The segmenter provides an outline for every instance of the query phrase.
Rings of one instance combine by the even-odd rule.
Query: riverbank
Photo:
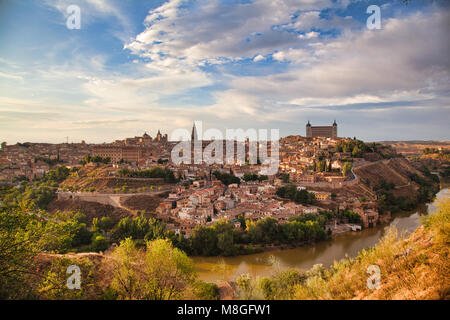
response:
[[[339,260],[347,256],[351,257],[357,255],[360,250],[374,246],[382,237],[390,226],[395,225],[400,232],[413,232],[420,224],[420,216],[436,211],[436,203],[441,199],[450,198],[450,191],[447,184],[443,184],[435,199],[432,203],[421,205],[417,210],[406,212],[397,213],[392,216],[392,220],[387,224],[360,231],[341,234],[334,236],[332,241],[319,242],[311,246],[305,246],[282,250],[275,248],[263,252],[248,255],[229,257],[192,257],[195,263],[198,272],[201,279],[214,282],[218,280],[230,280],[242,273],[248,273],[255,276],[259,275],[263,276],[273,274],[276,270],[292,268],[306,270],[319,263],[329,267],[335,260]]]
[[[265,244],[236,244],[236,250],[230,255],[221,255],[201,256],[204,257],[211,257],[216,258],[238,256],[249,255],[258,253],[292,249],[307,246],[316,245],[321,242],[332,241],[336,236],[348,233],[357,232],[366,229],[361,223],[350,223],[344,218],[331,218],[326,214],[319,214],[322,216],[315,218],[318,220],[327,219],[326,225],[323,232],[328,234],[323,234],[321,238],[311,238],[311,240],[283,242],[278,240]],[[390,223],[393,219],[390,212],[385,212],[384,214],[380,214],[377,220],[378,220],[376,226],[383,226]],[[425,204],[422,203],[417,203],[414,208],[416,209]],[[335,225],[335,220],[340,221]],[[413,212],[412,210],[402,212]],[[329,224],[331,220],[333,224]],[[401,213],[400,211],[395,214]],[[373,228],[371,225],[369,228]]]
[[[317,274],[296,286],[294,290],[293,299],[339,299],[400,300],[450,299],[450,280],[449,249],[448,245],[450,238],[450,198],[446,198],[439,204],[439,208],[435,214],[427,216],[423,224],[407,237],[399,236],[393,229],[374,247],[369,250],[363,250],[354,259],[345,259],[336,263],[322,274]],[[381,273],[376,287],[368,286],[368,266],[376,266]]]
[[[238,298],[243,297],[248,299],[317,300],[444,300],[450,299],[450,269],[449,258],[450,250],[448,244],[450,240],[450,197],[440,203],[437,211],[421,220],[423,225],[407,236],[399,234],[396,228],[391,228],[380,240],[376,245],[366,250],[362,250],[353,258],[345,258],[334,262],[332,266],[328,268],[317,265],[304,272],[294,269],[276,272],[273,276],[247,276],[239,277],[235,282],[237,288],[235,292]],[[245,286],[239,286],[241,279],[245,279]]]

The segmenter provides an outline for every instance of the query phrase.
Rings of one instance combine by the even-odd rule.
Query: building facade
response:
[[[95,145],[92,150],[91,156],[99,156],[103,158],[109,157],[112,163],[117,163],[121,161],[137,164],[150,158],[160,157],[169,152],[170,148],[168,142],[167,134],[161,134],[159,130],[155,139],[154,139],[146,133],[141,137],[127,138],[123,140],[117,140],[113,143],[107,144]]]
[[[309,138],[320,137],[337,138],[337,125],[336,121],[330,126],[312,126],[309,121],[306,125],[306,137]]]

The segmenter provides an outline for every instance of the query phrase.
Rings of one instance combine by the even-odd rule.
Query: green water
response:
[[[420,224],[420,216],[426,214],[431,213],[435,211],[438,200],[450,197],[450,190],[447,185],[436,195],[436,199],[430,204],[423,205],[417,210],[410,212],[405,212],[393,215],[393,220],[388,224],[359,232],[349,232],[344,234],[336,235],[332,241],[318,243],[314,245],[301,247],[293,249],[269,251],[255,254],[230,257],[193,257],[200,278],[206,281],[230,280],[243,273],[248,273],[254,276],[258,276],[269,275],[280,269],[297,268],[305,270],[310,268],[315,264],[331,265],[335,260],[339,260],[347,255],[351,257],[356,256],[359,251],[369,247],[374,246],[383,235],[389,226],[395,225],[400,232],[413,232]]]

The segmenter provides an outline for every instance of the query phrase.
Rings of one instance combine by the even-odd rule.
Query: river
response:
[[[415,230],[420,224],[420,216],[426,214],[433,213],[436,209],[436,205],[439,199],[450,198],[450,190],[448,185],[444,185],[432,203],[423,205],[414,211],[398,213],[393,215],[393,219],[387,224],[358,232],[350,232],[334,236],[332,240],[293,249],[277,250],[270,251],[254,254],[229,257],[193,257],[200,279],[207,281],[214,282],[220,280],[231,280],[243,273],[248,273],[253,276],[262,276],[269,275],[278,270],[290,268],[295,268],[306,270],[317,264],[322,264],[327,267],[331,265],[335,260],[340,260],[346,256],[353,257],[362,249],[374,246],[383,235],[389,226],[395,225],[399,231],[409,233]]]

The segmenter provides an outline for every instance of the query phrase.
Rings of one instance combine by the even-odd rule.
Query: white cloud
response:
[[[168,131],[180,127],[190,128],[194,119],[203,120],[208,127],[242,127],[257,126],[290,128],[298,133],[303,134],[303,120],[308,116],[333,119],[342,109],[353,108],[346,113],[346,119],[363,128],[374,121],[401,120],[407,112],[417,123],[426,111],[432,112],[428,117],[437,123],[448,115],[450,74],[448,24],[449,10],[383,20],[383,29],[375,31],[357,29],[360,24],[349,18],[333,17],[328,20],[321,19],[318,9],[336,5],[331,1],[269,1],[257,0],[232,6],[222,6],[219,1],[201,1],[188,8],[184,0],[171,0],[148,13],[145,30],[123,45],[137,56],[113,70],[106,66],[108,53],[91,56],[73,55],[60,65],[30,67],[17,65],[1,71],[0,102],[0,134],[9,140],[20,132],[38,132],[24,137],[39,138],[48,135],[95,136],[97,142],[108,141],[160,128]],[[117,2],[84,0],[86,7],[92,8],[87,19],[97,16],[113,16],[126,25],[126,17],[118,10]],[[170,98],[190,94],[192,89],[218,85],[205,91],[214,102],[200,106]],[[255,61],[248,68],[260,68],[255,76],[230,75],[229,62],[241,62],[244,58]],[[316,28],[323,30],[339,29],[344,32],[335,38],[319,35]],[[210,73],[201,67],[214,64],[218,70]],[[51,1],[63,10],[67,1]],[[368,110],[362,104],[373,104]],[[69,102],[64,95],[71,95]],[[389,107],[396,102],[396,108]]]
[[[19,75],[14,74],[6,73],[0,71],[0,77],[17,81],[23,83],[24,81],[23,77]]]
[[[286,73],[268,75],[263,77],[240,77],[233,80],[232,87],[247,93],[282,102],[315,100],[317,104],[326,105],[329,99],[350,99],[354,102],[365,102],[364,96],[378,97],[384,101],[387,96],[397,100],[398,94],[407,92],[405,99],[420,95],[424,98],[435,97],[449,89],[450,63],[448,56],[450,45],[444,26],[450,21],[450,12],[444,11],[431,14],[417,14],[404,18],[386,20],[383,30],[375,32],[368,30],[361,32],[347,32],[340,38],[306,49],[281,51],[274,54],[273,59],[281,61],[306,61],[311,57],[307,67],[303,64],[289,69]]]
[[[253,60],[254,62],[258,62],[264,60],[265,60],[264,56],[260,55],[256,55],[258,56],[255,56]]]
[[[294,49],[290,48],[287,50],[275,52],[272,56],[273,59],[278,61],[283,62],[287,61],[298,64],[310,64],[314,62],[317,62],[317,58],[314,56],[312,51],[311,50],[301,49]]]
[[[303,35],[304,34],[301,34],[297,37],[300,39],[308,39],[317,38],[319,36],[319,32],[312,31],[310,32],[309,32]]]
[[[293,45],[305,45],[305,40],[298,37],[294,30],[303,31],[292,24],[290,32],[280,25],[291,24],[292,14],[301,10],[319,9],[339,5],[327,0],[304,1],[288,0],[280,0],[274,1],[256,0],[250,3],[243,3],[232,6],[224,6],[217,0],[196,2],[192,8],[187,9],[182,6],[186,1],[172,0],[151,11],[146,19],[146,30],[141,33],[132,41],[128,43],[125,47],[135,54],[152,59],[152,64],[158,65],[167,60],[177,60],[182,65],[192,65],[196,66],[204,62],[215,63],[220,58],[235,60],[273,53],[276,50],[287,49]],[[307,40],[315,37],[316,33],[308,33]]]

